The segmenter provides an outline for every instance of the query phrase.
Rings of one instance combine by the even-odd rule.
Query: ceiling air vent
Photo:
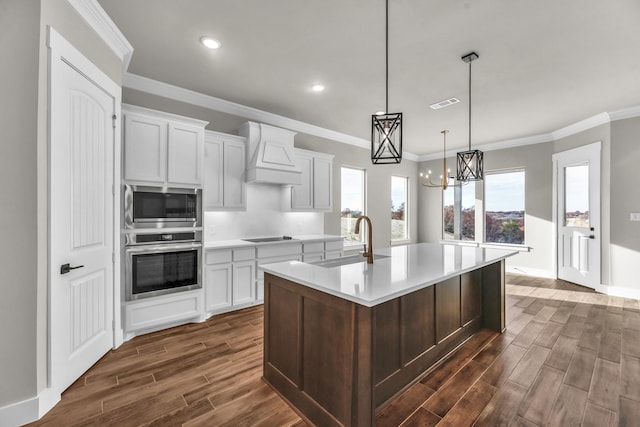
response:
[[[449,106],[460,102],[461,101],[457,98],[453,97],[430,105],[430,109],[431,108],[435,110]]]

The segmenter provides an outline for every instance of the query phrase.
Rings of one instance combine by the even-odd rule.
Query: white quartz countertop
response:
[[[315,241],[323,241],[342,240],[343,238],[337,235],[317,234],[313,234],[309,235],[293,235],[291,240],[286,240],[267,242],[263,242],[257,243],[239,239],[229,240],[209,241],[205,241],[203,245],[205,249],[226,249],[239,247],[268,245],[292,243],[303,243]]]
[[[374,250],[374,264],[367,264],[364,256],[361,262],[331,267],[327,267],[296,261],[291,261],[268,264],[258,266],[264,271],[283,278],[368,307],[374,306],[453,277],[499,261],[519,253],[514,250],[486,248],[432,243],[417,244]],[[381,256],[376,260],[375,255]]]

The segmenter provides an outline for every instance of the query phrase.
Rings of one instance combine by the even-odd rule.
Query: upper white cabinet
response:
[[[322,153],[299,149],[295,149],[297,163],[301,170],[301,175],[302,181],[301,185],[295,185],[291,186],[291,193],[290,206],[291,210],[312,211],[332,211],[332,162],[334,156]]]
[[[124,123],[124,180],[153,184],[175,186],[202,186],[202,163],[204,140],[204,128],[208,122],[129,105],[123,105]]]
[[[205,131],[204,163],[204,210],[241,210],[246,208],[245,170],[246,148],[246,138],[210,131]]]

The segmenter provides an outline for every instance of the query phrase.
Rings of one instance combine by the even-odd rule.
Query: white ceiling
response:
[[[472,50],[481,57],[472,64],[472,145],[478,145],[548,133],[600,113],[640,105],[640,0],[389,0],[389,110],[404,113],[404,150],[420,155],[436,153],[442,149],[440,130],[449,129],[448,148],[462,148],[468,144],[468,66],[459,58]],[[98,0],[135,49],[128,72],[364,139],[370,139],[372,113],[384,109],[385,91],[384,0]],[[224,47],[214,52],[199,45],[201,35],[210,35],[221,41]],[[455,96],[462,102],[440,110],[431,110],[428,105]],[[321,82],[328,88],[321,94],[311,92],[311,84]]]

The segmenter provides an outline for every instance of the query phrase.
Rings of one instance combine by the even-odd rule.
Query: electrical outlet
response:
[[[215,226],[211,225],[207,227],[207,235],[210,237],[215,235],[216,233]]]
[[[640,221],[640,213],[638,212],[634,212],[630,213],[630,221]]]

